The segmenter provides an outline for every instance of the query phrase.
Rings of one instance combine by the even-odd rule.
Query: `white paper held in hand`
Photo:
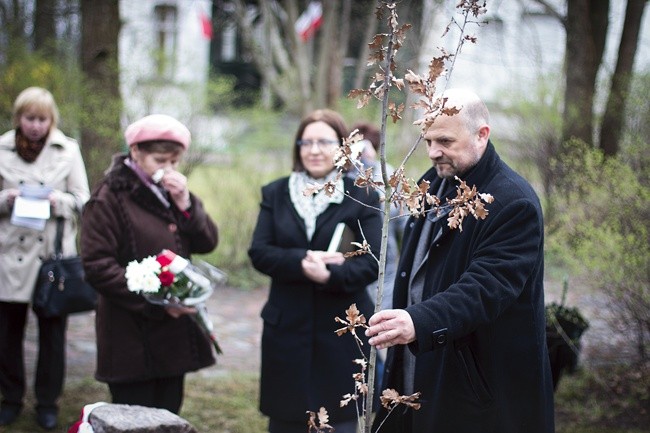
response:
[[[50,202],[46,199],[38,199],[26,198],[18,195],[15,199],[10,222],[14,225],[30,228],[36,230],[44,230],[46,222],[50,217]]]

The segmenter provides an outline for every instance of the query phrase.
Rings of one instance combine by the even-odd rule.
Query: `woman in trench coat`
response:
[[[23,347],[27,315],[41,261],[53,254],[58,216],[64,219],[62,250],[64,255],[76,255],[77,218],[89,195],[87,176],[79,147],[76,141],[66,136],[57,128],[59,117],[57,106],[51,93],[44,88],[30,87],[19,94],[14,104],[13,117],[13,129],[0,136],[0,389],[2,396],[0,411],[0,426],[12,424],[21,412],[25,390],[25,373]],[[65,366],[65,336],[67,317],[44,318],[38,316],[39,348],[34,388],[36,400],[36,414],[39,425],[48,430],[55,429],[57,422],[57,400],[63,389]],[[50,202],[49,218],[44,219],[42,227],[26,226],[11,218],[17,198],[34,192]]]

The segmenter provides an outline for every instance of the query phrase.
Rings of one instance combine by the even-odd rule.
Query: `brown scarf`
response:
[[[47,135],[38,141],[34,142],[29,141],[23,134],[20,128],[17,128],[15,133],[16,151],[19,156],[25,161],[29,163],[34,162],[42,150],[46,142]]]

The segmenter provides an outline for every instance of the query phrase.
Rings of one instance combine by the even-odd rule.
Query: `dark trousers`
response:
[[[182,405],[184,382],[184,375],[165,378],[160,378],[144,381],[125,383],[108,383],[112,398],[112,403],[117,404],[139,405],[141,406],[166,409],[173,413],[178,414]]]
[[[0,390],[3,398],[2,405],[21,407],[26,387],[24,353],[23,349],[26,324],[29,304],[0,302]],[[49,409],[57,409],[56,401],[62,392],[65,374],[65,336],[67,324],[67,317],[55,318],[46,318],[38,317],[38,358],[34,386],[34,390],[38,408]]]

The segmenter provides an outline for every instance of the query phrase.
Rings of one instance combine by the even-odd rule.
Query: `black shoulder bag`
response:
[[[60,217],[57,220],[57,228],[55,242],[55,252],[53,256],[43,261],[38,274],[33,296],[32,309],[40,317],[61,317],[69,314],[94,310],[97,302],[96,290],[85,281],[84,270],[79,256],[62,257],[62,243],[64,219]]]

